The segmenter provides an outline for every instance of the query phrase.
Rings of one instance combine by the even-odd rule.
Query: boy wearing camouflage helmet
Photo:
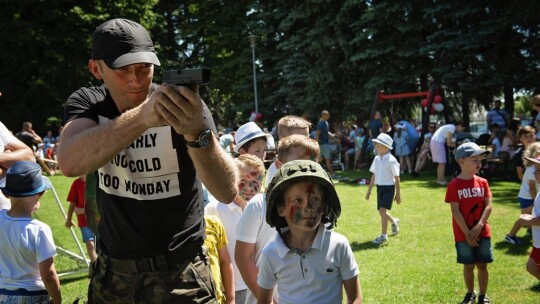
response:
[[[308,160],[295,160],[284,164],[277,172],[268,188],[266,221],[279,232],[276,239],[265,247],[262,252],[257,283],[259,287],[258,303],[272,303],[273,288],[277,283],[280,303],[342,303],[342,283],[347,297],[347,303],[362,303],[362,294],[358,277],[359,271],[350,246],[346,237],[331,230],[340,214],[341,208],[339,199],[329,175],[318,163]]]

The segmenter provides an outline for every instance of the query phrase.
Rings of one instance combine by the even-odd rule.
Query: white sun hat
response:
[[[393,140],[389,135],[385,133],[380,133],[377,138],[372,140],[372,141],[383,145],[390,149],[393,149]]]
[[[266,137],[267,141],[267,149],[274,141],[272,135],[263,131],[255,122],[249,122],[239,127],[234,136],[236,144],[234,150],[237,154],[240,148],[247,142],[253,139],[262,137]]]

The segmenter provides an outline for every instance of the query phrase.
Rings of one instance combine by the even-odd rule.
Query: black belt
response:
[[[14,290],[0,289],[0,295],[4,295],[21,296],[41,296],[48,295],[48,292],[45,290],[39,290],[31,291],[21,288],[20,289]]]
[[[193,260],[195,257],[203,254],[202,244],[198,242],[194,242],[173,251],[167,252],[166,254],[158,255],[151,257],[136,259],[116,259],[110,258],[100,252],[100,255],[105,267],[110,270],[118,271],[124,273],[136,273],[162,271],[169,271],[171,267],[180,263]]]

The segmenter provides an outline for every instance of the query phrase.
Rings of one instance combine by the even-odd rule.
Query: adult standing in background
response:
[[[42,138],[33,130],[31,122],[23,122],[22,126],[22,130],[16,133],[15,136],[33,150],[40,143],[42,143]]]
[[[499,138],[502,143],[502,138],[503,138],[507,128],[508,124],[508,118],[507,114],[505,110],[501,109],[501,100],[499,99],[495,99],[494,101],[494,105],[492,109],[488,111],[486,118],[488,129],[492,124],[496,123],[500,128]]]
[[[5,178],[7,170],[11,165],[18,161],[22,160],[35,161],[34,153],[29,147],[14,136],[1,121],[0,124],[0,187],[4,187],[5,183]],[[9,199],[5,197],[0,190],[0,209],[9,209],[11,206]]]
[[[368,130],[370,139],[374,139],[378,137],[379,134],[383,132],[383,124],[381,115],[380,111],[375,111],[372,118],[369,123]]]
[[[59,163],[65,176],[78,176],[96,171],[96,198],[100,213],[98,247],[100,251],[89,286],[89,303],[122,303],[126,302],[179,303],[215,303],[215,293],[203,243],[205,231],[203,198],[201,180],[218,201],[230,202],[236,197],[238,176],[233,160],[221,147],[215,135],[215,126],[208,108],[198,94],[198,87],[179,87],[169,84],[157,85],[152,83],[154,65],[160,65],[151,39],[146,29],[136,22],[125,19],[112,19],[98,26],[93,36],[91,58],[88,63],[89,71],[104,84],[98,87],[79,89],[70,96],[66,104],[66,123],[62,133],[58,153]]]
[[[49,167],[44,161],[45,156],[43,146],[43,140],[33,129],[32,122],[26,121],[28,122],[23,122],[22,126],[22,130],[16,133],[15,135],[20,141],[24,143],[32,150],[37,161],[40,165],[43,172],[47,175],[53,175],[53,173]]]
[[[409,138],[408,139],[408,145],[412,154],[411,157],[411,161],[412,159],[414,164],[414,158],[416,147],[420,138],[420,135],[413,124],[407,120],[406,119],[402,119],[397,123],[404,126]]]
[[[374,145],[371,140],[374,139],[383,131],[383,125],[380,111],[376,110],[368,123],[367,134],[366,138],[364,139],[362,148],[359,157],[361,166],[366,164],[366,159],[367,155],[373,151]]]
[[[464,124],[460,121],[454,121],[453,123],[444,125],[435,131],[431,139],[430,144],[430,148],[433,162],[438,163],[437,172],[437,183],[446,187],[447,183],[445,177],[445,171],[447,160],[447,151],[446,146],[451,147],[456,147],[456,142],[452,139],[455,133],[464,131]]]
[[[329,126],[328,121],[330,117],[330,114],[326,109],[321,112],[319,123],[317,125],[315,132],[315,140],[319,143],[321,155],[324,158],[326,166],[326,170],[328,171],[332,178],[340,178],[335,173],[332,167],[331,161],[332,157],[332,149],[329,143],[330,137],[334,137],[329,131]]]

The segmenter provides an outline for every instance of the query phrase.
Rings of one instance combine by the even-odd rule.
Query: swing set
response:
[[[421,103],[422,109],[422,137],[427,132],[427,128],[429,121],[429,116],[434,114],[437,112],[442,112],[446,123],[449,123],[450,119],[444,97],[444,90],[438,86],[433,86],[429,91],[411,92],[392,94],[385,94],[382,90],[377,93],[371,108],[370,118],[372,118],[379,104],[383,104],[386,100],[391,100],[391,104],[390,109],[386,109],[386,113],[390,120],[390,124],[394,126],[394,99],[401,99],[417,97],[424,97]]]

